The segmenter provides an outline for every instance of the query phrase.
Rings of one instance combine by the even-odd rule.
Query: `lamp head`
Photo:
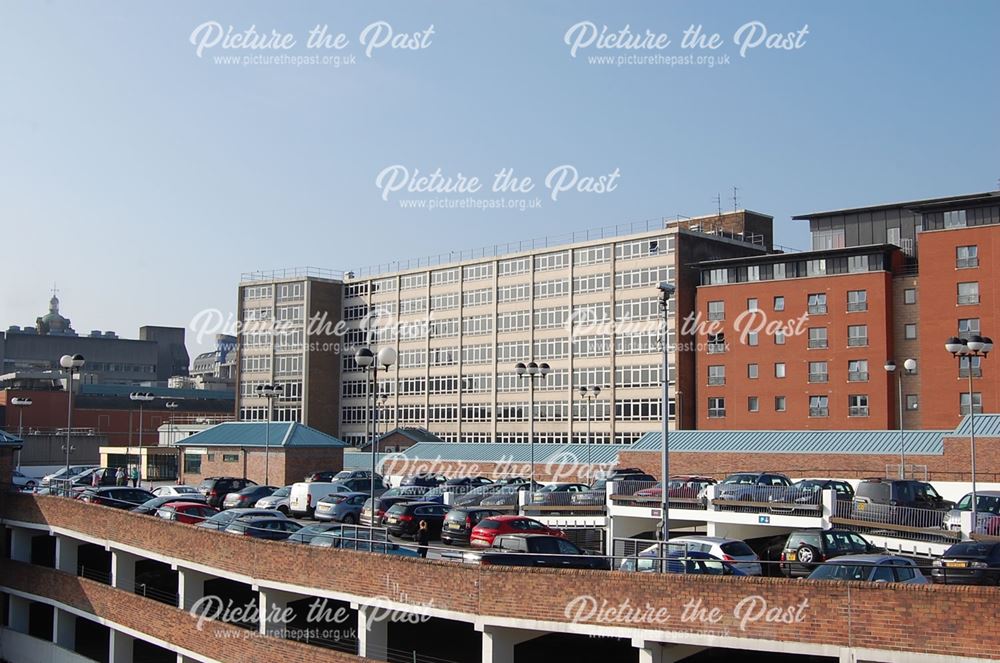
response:
[[[906,371],[911,373],[916,370],[917,366],[917,362],[914,358],[909,358],[904,361],[904,368]]]
[[[989,337],[983,337],[983,347],[981,351],[983,355],[986,355],[993,350],[993,340]]]
[[[524,362],[519,362],[515,364],[515,373],[519,376],[523,376],[526,372],[527,368]]]
[[[380,365],[386,368],[396,363],[398,357],[397,352],[392,346],[387,346],[380,349],[377,356],[378,362]]]
[[[970,354],[976,354],[981,353],[985,345],[983,337],[979,335],[973,335],[967,340],[966,345]]]
[[[527,368],[527,372],[529,376],[533,376],[539,373],[539,367],[537,363],[532,361],[528,363]]]
[[[954,356],[958,356],[965,353],[967,350],[965,340],[958,337],[949,337],[945,344],[945,349]]]
[[[601,387],[599,386],[593,386],[589,389],[591,389],[595,396],[595,397],[600,395],[601,391]]]
[[[668,299],[673,296],[676,291],[676,286],[672,283],[668,281],[663,281],[659,283],[658,288],[661,293],[661,298]]]
[[[541,363],[539,366],[539,371],[543,378],[550,373],[551,369],[548,363]]]
[[[375,359],[373,352],[369,348],[363,347],[358,349],[355,355],[355,361],[357,365],[363,368],[367,368],[372,365]]]
[[[897,367],[895,362],[893,360],[889,360],[884,364],[884,368],[886,371],[891,373],[895,371]]]

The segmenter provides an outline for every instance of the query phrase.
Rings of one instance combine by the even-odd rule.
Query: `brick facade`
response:
[[[267,474],[270,485],[282,486],[301,481],[308,473],[324,470],[340,471],[343,467],[343,449],[338,447],[322,448],[290,448],[272,447],[269,452]],[[183,483],[196,484],[205,477],[220,476],[245,477],[261,485],[265,484],[265,449],[257,447],[243,449],[231,446],[206,447],[207,453],[201,456],[201,472],[183,472],[181,479]],[[226,461],[225,457],[236,457],[235,461]]]

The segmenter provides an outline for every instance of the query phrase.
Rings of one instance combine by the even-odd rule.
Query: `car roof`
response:
[[[860,563],[877,564],[892,560],[900,560],[911,561],[898,555],[886,554],[854,554],[835,557],[828,563]]]
[[[492,516],[487,519],[500,522],[508,522],[514,520],[521,519],[525,519],[534,520],[525,516],[508,514],[503,514],[501,515]]]
[[[193,501],[189,502],[181,501],[176,502],[171,502],[164,505],[164,507],[168,506],[174,509],[181,507],[190,507],[194,506],[203,507],[209,506],[205,502]]]
[[[992,497],[1000,497],[1000,491],[994,490],[977,490],[976,493],[977,497],[985,496]],[[963,497],[967,495],[971,496],[971,492],[964,494]]]
[[[731,542],[743,542],[742,540],[730,538],[709,536],[693,535],[673,538],[668,540],[667,543],[688,542],[719,544]]]

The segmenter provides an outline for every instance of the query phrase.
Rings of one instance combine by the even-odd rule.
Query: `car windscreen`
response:
[[[722,483],[726,485],[752,485],[756,483],[756,475],[742,475],[734,475],[726,478]]]
[[[721,544],[720,548],[723,553],[735,557],[751,556],[755,554],[753,550],[743,541],[732,541]]]
[[[842,554],[863,552],[867,550],[867,544],[865,540],[856,534],[849,532],[825,532],[823,536],[825,546],[828,553],[838,553]]]
[[[498,521],[486,519],[481,521],[477,526],[483,529],[489,529],[493,530],[500,529],[501,523]]]
[[[826,564],[817,568],[810,576],[810,579],[841,580],[847,580],[860,581],[867,580],[873,567],[871,565],[857,564],[837,564]]]
[[[992,544],[977,542],[964,542],[953,545],[945,552],[944,557],[955,556],[984,558],[989,556],[993,548],[996,544]]]

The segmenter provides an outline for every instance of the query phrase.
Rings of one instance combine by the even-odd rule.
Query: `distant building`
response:
[[[235,389],[236,381],[237,353],[236,349],[237,337],[228,335],[220,334],[215,336],[216,346],[214,350],[196,355],[190,373],[187,377],[177,376],[172,377],[171,386],[185,386],[193,388],[212,389]]]

